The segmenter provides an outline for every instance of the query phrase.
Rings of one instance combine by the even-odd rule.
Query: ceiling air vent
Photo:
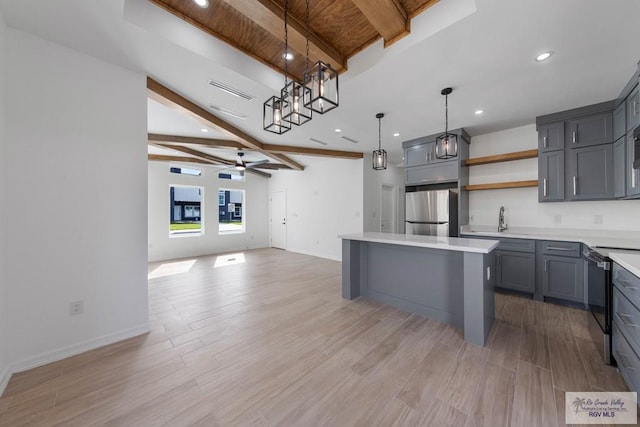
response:
[[[220,82],[216,81],[212,79],[209,79],[208,83],[213,86],[225,92],[235,96],[243,98],[250,101],[254,99],[255,96],[241,91],[235,88]]]
[[[329,144],[325,142],[314,138],[308,138],[312,141],[319,144],[327,146]]]
[[[346,136],[341,136],[341,138],[346,140],[352,143],[358,143],[360,142],[356,140]]]
[[[223,107],[211,105],[210,104],[209,108],[215,111],[243,120],[247,118],[247,116],[241,113],[236,112],[232,110]]]

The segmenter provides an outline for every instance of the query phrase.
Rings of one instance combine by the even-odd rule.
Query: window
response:
[[[201,176],[202,172],[201,170],[197,169],[188,168],[180,167],[170,167],[170,173],[183,174],[195,176]]]
[[[243,181],[245,180],[244,173],[243,171],[227,170],[228,171],[218,173],[218,179],[234,180]]]
[[[218,193],[219,217],[219,234],[226,234],[241,233],[245,232],[245,221],[243,215],[243,207],[245,190],[220,189]]]
[[[200,236],[203,234],[202,223],[202,205],[201,205],[203,189],[200,187],[171,185],[170,188],[170,216],[169,233],[170,237],[189,236]]]

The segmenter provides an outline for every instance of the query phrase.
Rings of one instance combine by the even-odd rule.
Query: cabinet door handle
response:
[[[640,326],[640,325],[635,324],[628,321],[626,319],[631,317],[630,315],[623,313],[621,313],[617,312],[616,315],[621,321],[625,326],[633,327],[637,327]]]
[[[545,272],[548,271],[548,267],[549,261],[547,260],[545,260],[544,266],[544,270]]]
[[[633,167],[633,162],[631,165],[631,184],[632,188],[635,188],[636,186],[636,178],[635,180],[636,175],[635,170]]]
[[[635,99],[632,103],[633,107],[633,115],[636,116],[637,114],[637,102]]]
[[[562,251],[573,251],[573,249],[571,248],[557,247],[549,246],[545,249],[549,250]]]
[[[577,142],[577,133],[578,132],[574,131],[572,133],[572,140],[573,144],[576,144]]]
[[[619,282],[622,286],[625,289],[636,290],[640,289],[640,288],[635,286],[631,286],[631,285],[627,280],[623,279],[617,278],[617,282]]]
[[[576,196],[577,194],[577,180],[576,176],[573,176],[573,195]]]
[[[547,197],[547,178],[543,178],[543,197]]]
[[[543,147],[546,148],[547,148],[547,136],[544,136],[543,139]]]

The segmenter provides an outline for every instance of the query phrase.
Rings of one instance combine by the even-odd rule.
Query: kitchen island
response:
[[[339,236],[342,240],[342,297],[349,299],[364,297],[464,329],[464,340],[479,345],[485,345],[494,317],[495,306],[494,297],[494,255],[492,251],[500,241],[369,232]]]

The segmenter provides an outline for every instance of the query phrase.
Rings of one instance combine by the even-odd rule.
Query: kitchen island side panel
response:
[[[366,270],[368,277],[362,281],[361,295],[376,301],[391,305],[401,309],[462,328],[464,324],[463,279],[463,253],[459,252],[376,243],[368,243],[365,256],[360,259],[367,265],[361,265],[361,269]]]
[[[495,255],[493,251],[488,254],[466,253],[464,255],[464,333],[466,341],[479,345],[486,343],[495,317],[495,296],[494,292],[495,282]]]

